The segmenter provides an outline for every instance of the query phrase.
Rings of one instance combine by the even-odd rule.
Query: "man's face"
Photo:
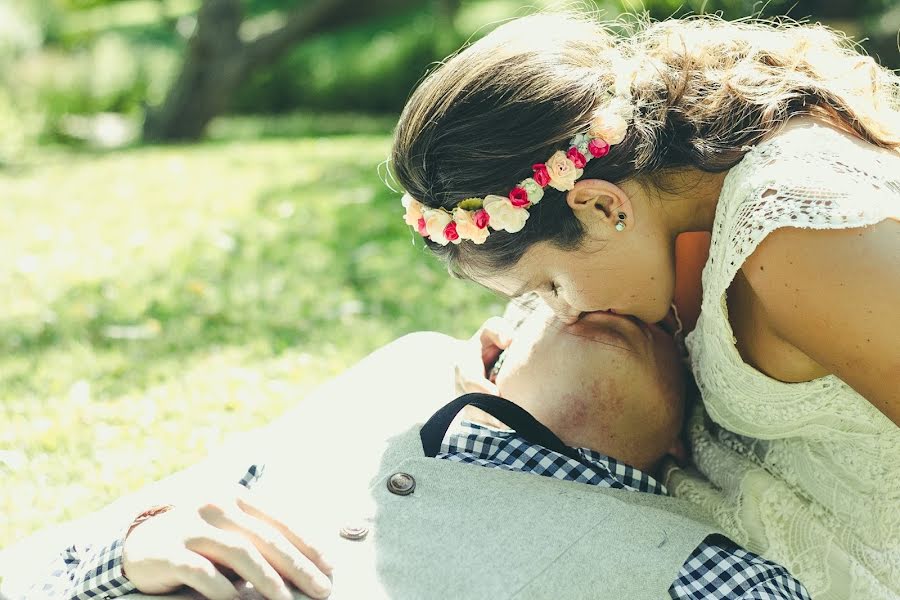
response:
[[[546,306],[539,306],[517,329],[496,380],[501,396],[522,406],[558,435],[567,445],[590,448],[639,468],[649,470],[664,456],[677,446],[683,418],[684,387],[683,370],[672,337],[656,325],[649,326],[627,317],[596,312],[568,326],[557,320]]]

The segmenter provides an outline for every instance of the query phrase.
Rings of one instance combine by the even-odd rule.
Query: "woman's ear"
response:
[[[566,196],[567,203],[582,223],[586,226],[595,226],[599,224],[621,231],[625,230],[629,224],[634,222],[633,210],[629,196],[623,189],[616,185],[607,181],[599,179],[586,179],[577,182]]]

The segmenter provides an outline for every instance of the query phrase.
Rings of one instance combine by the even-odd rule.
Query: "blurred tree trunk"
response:
[[[243,41],[240,37],[240,28],[244,18],[241,0],[204,0],[198,13],[195,32],[189,41],[181,69],[165,100],[159,107],[148,109],[143,128],[143,139],[152,142],[197,140],[203,135],[210,121],[224,110],[233,94],[253,70],[275,62],[296,44],[314,35],[421,4],[423,0],[374,0],[363,2],[348,0],[314,0],[304,3],[287,16],[282,26],[253,40]]]

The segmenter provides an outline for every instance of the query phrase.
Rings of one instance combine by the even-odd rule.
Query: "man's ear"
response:
[[[599,179],[585,179],[575,183],[573,189],[569,191],[566,197],[567,203],[582,223],[587,226],[599,223],[613,228],[619,222],[623,222],[626,226],[634,222],[633,208],[628,194],[620,187],[607,181]]]

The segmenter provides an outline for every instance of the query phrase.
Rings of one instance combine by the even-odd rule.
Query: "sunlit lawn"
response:
[[[412,330],[437,329],[460,336],[470,334],[485,316],[501,309],[499,299],[451,278],[413,239],[402,220],[398,197],[383,185],[377,167],[388,154],[390,121],[354,117],[220,122],[212,141],[193,146],[137,148],[105,155],[46,148],[30,164],[0,173],[0,433],[0,547],[44,525],[82,514],[141,484],[196,461],[230,432],[258,426],[303,398],[304,392],[381,344]],[[375,390],[372,401],[389,401],[390,389]]]

